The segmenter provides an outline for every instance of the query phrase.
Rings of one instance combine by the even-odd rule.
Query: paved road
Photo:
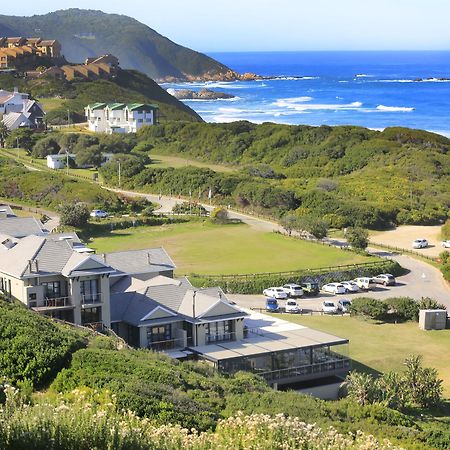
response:
[[[382,251],[373,248],[369,248],[370,252],[379,256],[386,257],[397,261],[403,267],[410,272],[399,279],[400,285],[391,289],[379,289],[375,292],[369,295],[381,299],[391,297],[394,295],[403,296],[407,296],[418,299],[429,296],[446,305],[450,311],[450,288],[449,284],[445,282],[440,271],[432,266],[421,261],[408,256],[391,253],[387,251]],[[229,217],[239,219],[256,229],[267,232],[278,231],[282,231],[282,228],[276,223],[264,219],[251,216],[234,211],[229,209]],[[139,194],[134,192],[116,189],[109,189],[115,192],[136,197],[144,197],[153,202],[161,205],[159,212],[170,212],[175,204],[180,203],[186,200],[171,197],[146,194]],[[342,246],[347,244],[343,241],[337,240],[329,240],[329,242],[337,246]],[[210,205],[202,204],[209,211],[213,209]],[[253,300],[250,299],[250,304],[242,305],[247,307],[251,306]]]

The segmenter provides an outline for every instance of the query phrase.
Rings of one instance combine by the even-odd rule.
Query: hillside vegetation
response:
[[[64,55],[69,61],[82,62],[88,57],[111,53],[118,57],[122,67],[129,69],[136,69],[155,79],[182,79],[209,77],[224,74],[229,70],[226,66],[205,55],[177,44],[147,26],[132,18],[122,15],[102,13],[102,11],[75,9],[68,9],[54,12],[44,15],[36,15],[29,17],[23,17],[0,15],[0,36],[28,36],[35,34],[37,29],[43,38],[60,40]]]
[[[54,449],[77,448],[83,441],[83,448],[162,448],[180,448],[180,442],[187,448],[197,449],[234,448],[390,448],[388,444],[378,444],[369,439],[364,447],[364,437],[354,439],[361,431],[372,434],[382,441],[387,438],[407,449],[446,449],[450,438],[446,422],[433,419],[431,414],[443,414],[446,410],[426,411],[427,420],[421,420],[418,410],[399,412],[379,403],[362,406],[350,399],[328,402],[290,392],[273,391],[259,377],[242,372],[232,376],[221,375],[204,363],[180,362],[147,350],[117,349],[113,339],[80,332],[60,326],[20,306],[5,303],[0,298],[0,315],[8,319],[0,327],[1,348],[12,350],[1,353],[1,367],[13,383],[21,387],[20,393],[0,382],[0,446],[5,449],[46,448],[51,440]],[[39,386],[44,368],[46,384],[56,376],[49,390],[30,396],[30,386]],[[12,368],[18,364],[39,365],[41,371],[28,371],[22,375],[4,368]],[[347,437],[334,432],[327,433],[329,425]],[[207,432],[200,440],[198,431]],[[56,354],[56,358],[48,358],[48,354]],[[318,424],[306,426],[302,422]],[[237,412],[242,410],[249,418]]]
[[[10,75],[0,75],[0,89],[11,90],[16,86],[23,92],[27,92],[37,99],[54,100],[51,110],[47,114],[46,119],[49,124],[67,124],[69,109],[72,122],[85,122],[84,109],[88,104],[100,102],[149,103],[156,103],[160,108],[160,121],[168,120],[201,121],[200,117],[190,108],[169,94],[154,81],[143,74],[132,70],[119,70],[118,74],[113,80],[79,81],[63,81],[50,78],[41,78],[32,80],[17,78]]]
[[[184,172],[187,181],[189,172],[199,174],[195,182],[187,182],[180,192],[186,193],[191,185],[193,189],[214,187],[215,194],[239,205],[283,211],[296,209],[298,214],[311,214],[327,219],[331,225],[339,228],[352,225],[356,221],[359,226],[374,227],[385,226],[390,223],[428,224],[438,223],[446,219],[450,204],[450,139],[424,131],[401,128],[389,128],[382,132],[347,126],[332,127],[292,126],[268,123],[257,125],[246,122],[236,122],[231,124],[169,123],[156,127],[144,127],[138,134],[138,139],[152,147],[152,152],[194,158],[204,162],[231,164],[241,168],[240,173],[225,175],[202,169],[187,168],[174,170],[148,169],[137,176],[133,182],[138,186],[152,183],[157,189],[173,183],[174,192],[178,192]]]

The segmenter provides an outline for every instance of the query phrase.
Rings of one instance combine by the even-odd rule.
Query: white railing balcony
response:
[[[82,294],[81,296],[82,304],[83,306],[90,305],[101,304],[102,302],[102,293],[95,293],[93,294]]]
[[[213,343],[218,342],[230,341],[235,340],[235,333],[231,332],[226,332],[224,333],[215,334],[213,333],[207,333],[206,336],[206,343],[209,344]]]
[[[30,301],[29,303],[32,308],[36,310],[44,310],[73,307],[72,299],[69,295],[65,297],[51,298],[45,298],[43,302],[38,306],[36,301]]]

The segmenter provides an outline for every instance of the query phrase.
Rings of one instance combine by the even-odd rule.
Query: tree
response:
[[[357,403],[362,406],[374,403],[378,398],[377,387],[374,379],[371,375],[355,371],[349,373],[346,379],[347,385],[348,396]]]
[[[301,216],[297,219],[296,230],[300,232],[305,231],[311,234],[317,239],[321,239],[327,236],[328,228],[327,222],[319,218],[311,216]]]
[[[18,128],[12,131],[6,138],[6,147],[11,148],[16,148],[18,144],[20,148],[24,148],[28,151],[31,151],[36,141],[36,137],[31,129],[27,128]]]
[[[280,222],[281,226],[285,229],[289,236],[291,236],[292,232],[292,231],[296,229],[297,221],[297,217],[291,214],[286,214],[281,218]]]
[[[405,360],[406,371],[403,378],[404,388],[408,396],[411,403],[426,408],[436,406],[441,402],[443,393],[442,380],[438,379],[437,372],[434,368],[424,368],[422,365],[422,356],[412,355]]]
[[[0,147],[3,148],[4,148],[5,144],[5,142],[10,133],[10,132],[6,125],[2,122],[0,122]]]
[[[80,149],[76,154],[76,163],[78,167],[93,166],[97,168],[100,166],[103,158],[101,150],[99,145],[93,145]]]
[[[85,226],[90,216],[90,211],[84,203],[70,203],[59,206],[59,210],[60,216],[60,221],[61,225],[71,226],[74,227],[81,228]]]
[[[360,227],[352,227],[347,229],[345,236],[348,242],[352,247],[356,249],[365,250],[369,243],[368,235],[368,230]]]
[[[212,211],[210,216],[211,220],[212,221],[216,223],[221,223],[221,224],[229,222],[228,221],[228,212],[226,209],[221,207],[217,207]]]
[[[33,146],[32,155],[35,158],[45,158],[49,155],[59,154],[57,153],[60,151],[60,147],[56,140],[52,136],[48,136],[37,141],[35,145]]]

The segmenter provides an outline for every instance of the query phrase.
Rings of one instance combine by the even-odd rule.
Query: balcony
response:
[[[224,332],[226,333],[216,334],[206,333],[206,344],[210,344],[220,342],[232,341],[235,340],[235,336],[234,338],[235,333],[231,332]]]
[[[102,297],[102,293],[97,293],[93,294],[82,294],[81,297],[81,301],[82,307],[89,307],[102,305],[101,304],[103,300]]]
[[[147,348],[154,351],[160,351],[164,352],[165,351],[178,349],[182,349],[192,344],[192,339],[190,338],[185,339],[174,339],[158,341],[153,342],[149,342]]]
[[[259,372],[255,371],[256,374],[264,378],[269,383],[277,382],[278,383],[286,383],[325,377],[349,371],[350,369],[350,360],[347,358],[337,358],[324,362],[317,363],[297,367],[293,367],[271,371],[263,372]]]
[[[72,299],[69,295],[65,297],[51,298],[45,298],[43,302],[40,306],[32,306],[32,303],[37,303],[30,300],[30,305],[34,311],[47,311],[54,310],[69,309],[74,308],[72,303]]]

